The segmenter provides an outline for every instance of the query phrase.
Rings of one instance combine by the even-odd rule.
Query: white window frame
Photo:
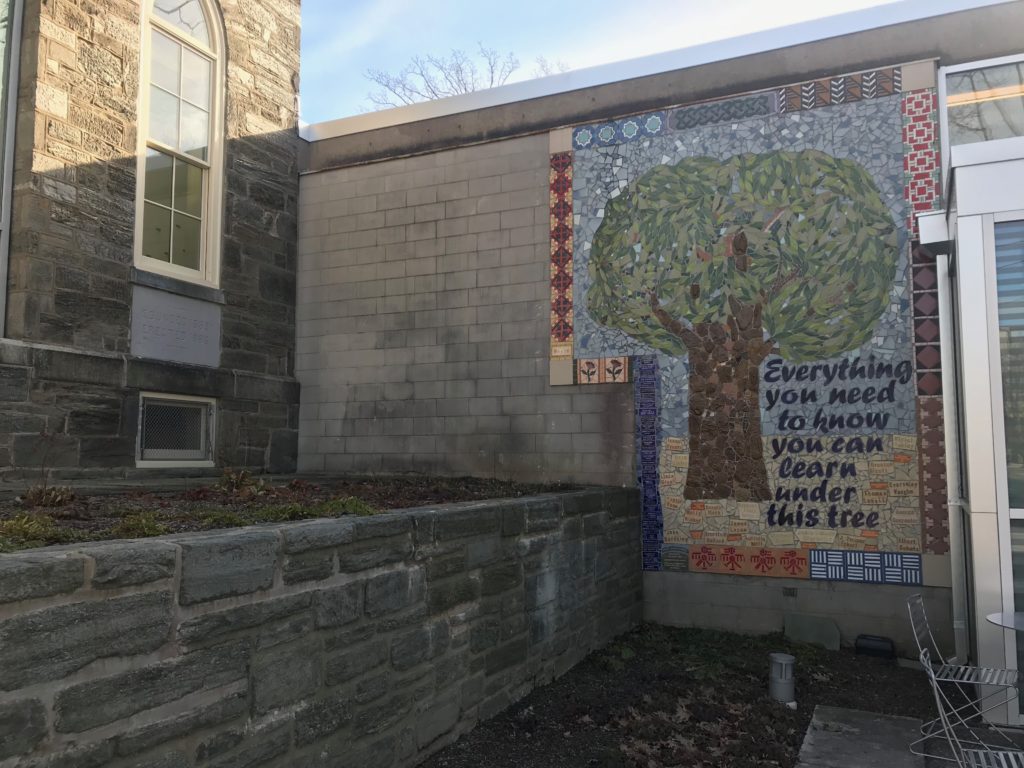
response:
[[[141,391],[139,395],[139,413],[136,440],[136,468],[190,468],[215,466],[217,403],[215,398],[148,391]],[[208,406],[206,433],[208,459],[143,459],[144,402],[148,399],[173,403],[202,404]]]
[[[211,43],[209,48],[152,12],[153,0],[142,0],[141,52],[137,131],[137,188],[135,213],[134,264],[139,269],[215,288],[219,287],[222,243],[222,215],[224,204],[224,182],[225,168],[224,145],[225,128],[224,115],[226,73],[224,35],[219,12],[209,0],[200,0],[207,22]],[[190,48],[211,60],[210,142],[204,177],[199,269],[195,270],[144,256],[142,252],[146,153],[150,146],[174,158],[186,156],[149,138],[150,81],[152,52],[151,35],[154,30],[165,34],[186,48]],[[196,159],[188,155],[188,162],[196,164]]]

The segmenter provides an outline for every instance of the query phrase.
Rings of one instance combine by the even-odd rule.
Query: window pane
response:
[[[181,94],[184,99],[208,111],[210,107],[210,96],[211,66],[209,60],[185,48],[182,54],[182,75]]]
[[[175,94],[179,93],[181,45],[161,33],[154,31],[152,37],[151,76],[151,82],[169,92]]]
[[[200,239],[201,221],[179,213],[174,213],[174,230],[172,263],[187,268],[198,270],[200,259]]]
[[[142,249],[142,254],[147,257],[164,261],[170,261],[170,223],[171,215],[170,211],[146,202],[144,208]]]
[[[1024,221],[996,223],[995,234],[1000,350],[1003,392],[1003,404],[1009,490],[1009,507],[1024,508]]]
[[[156,202],[168,207],[172,205],[171,191],[172,183],[172,158],[167,155],[155,150],[149,149],[146,154],[144,188],[144,198],[149,201]]]
[[[154,15],[168,22],[205,45],[209,46],[209,33],[204,13],[199,0],[154,0]]]
[[[207,159],[207,152],[209,141],[209,117],[208,113],[182,101],[181,105],[181,136],[180,149],[185,153],[203,160]]]
[[[1024,62],[1020,62],[947,75],[947,114],[951,141],[953,145],[1024,136]]]
[[[178,99],[154,86],[150,87],[150,97],[149,136],[155,140],[172,147],[178,148]]]
[[[204,170],[192,164],[176,159],[175,164],[174,193],[174,208],[200,218],[202,214],[203,186]]]

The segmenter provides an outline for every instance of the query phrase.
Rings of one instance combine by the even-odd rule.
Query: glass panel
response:
[[[1004,420],[1010,508],[1024,508],[1024,221],[1014,221],[995,224],[995,244],[997,279],[1000,350],[1002,375]]]
[[[1024,61],[947,75],[947,113],[951,145],[953,145],[1024,136]]]
[[[211,65],[209,60],[185,48],[182,54],[182,70],[181,97],[209,112],[210,106]]]
[[[174,231],[172,263],[184,267],[197,270],[199,269],[201,222],[197,219],[178,213],[174,213]]]
[[[174,208],[200,218],[202,214],[203,186],[203,169],[181,160],[175,160],[174,190]]]
[[[6,143],[6,124],[8,99],[10,95],[8,91],[8,79],[11,66],[10,53],[11,18],[13,7],[13,0],[1,0],[0,5],[0,148]],[[3,163],[0,161],[0,184],[3,184]],[[14,94],[16,98],[16,89]]]
[[[1024,611],[1024,520],[1010,520],[1010,538],[1012,573],[1015,611]],[[1017,640],[1017,669],[1024,669],[1024,642],[1020,642],[1023,638],[1018,633]],[[1024,688],[1024,680],[1018,683],[1018,689]]]
[[[180,149],[185,153],[206,161],[209,141],[209,114],[185,102],[181,102],[181,138]]]
[[[171,93],[178,94],[179,88],[181,61],[181,45],[155,30],[152,35],[151,78],[152,83]]]
[[[172,158],[167,155],[149,148],[146,155],[144,198],[149,201],[156,202],[168,207],[172,206]]]
[[[170,261],[170,227],[171,211],[147,202],[144,207],[142,249],[142,254],[147,257],[163,261]]]
[[[205,45],[209,47],[210,41],[208,27],[201,4],[198,0],[154,0],[153,10],[155,15],[176,27]]]
[[[178,144],[178,129],[177,131],[179,101],[176,97],[154,86],[150,87],[149,137],[171,147],[177,148]]]

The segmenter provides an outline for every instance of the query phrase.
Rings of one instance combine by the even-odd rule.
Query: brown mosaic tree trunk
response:
[[[744,304],[729,298],[730,313],[725,323],[698,323],[691,327],[668,315],[652,292],[650,296],[652,311],[659,322],[686,345],[689,361],[689,465],[684,493],[686,499],[734,499],[740,501],[768,501],[771,496],[763,454],[759,389],[761,361],[774,350],[774,340],[765,338],[761,304]]]

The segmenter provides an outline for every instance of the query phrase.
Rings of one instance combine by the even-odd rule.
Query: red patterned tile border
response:
[[[940,167],[938,145],[938,126],[937,97],[934,89],[921,89],[904,93],[902,101],[905,187],[904,194],[908,211],[907,227],[912,239],[917,237],[916,213],[933,211],[940,202]]]
[[[572,152],[551,154],[549,179],[550,199],[550,237],[551,311],[551,358],[573,358],[573,225],[572,202]]]
[[[702,544],[698,541],[689,546],[689,571],[710,573],[791,578],[809,578],[809,560],[808,551],[804,549],[790,548],[783,549],[755,547],[725,546]]]

